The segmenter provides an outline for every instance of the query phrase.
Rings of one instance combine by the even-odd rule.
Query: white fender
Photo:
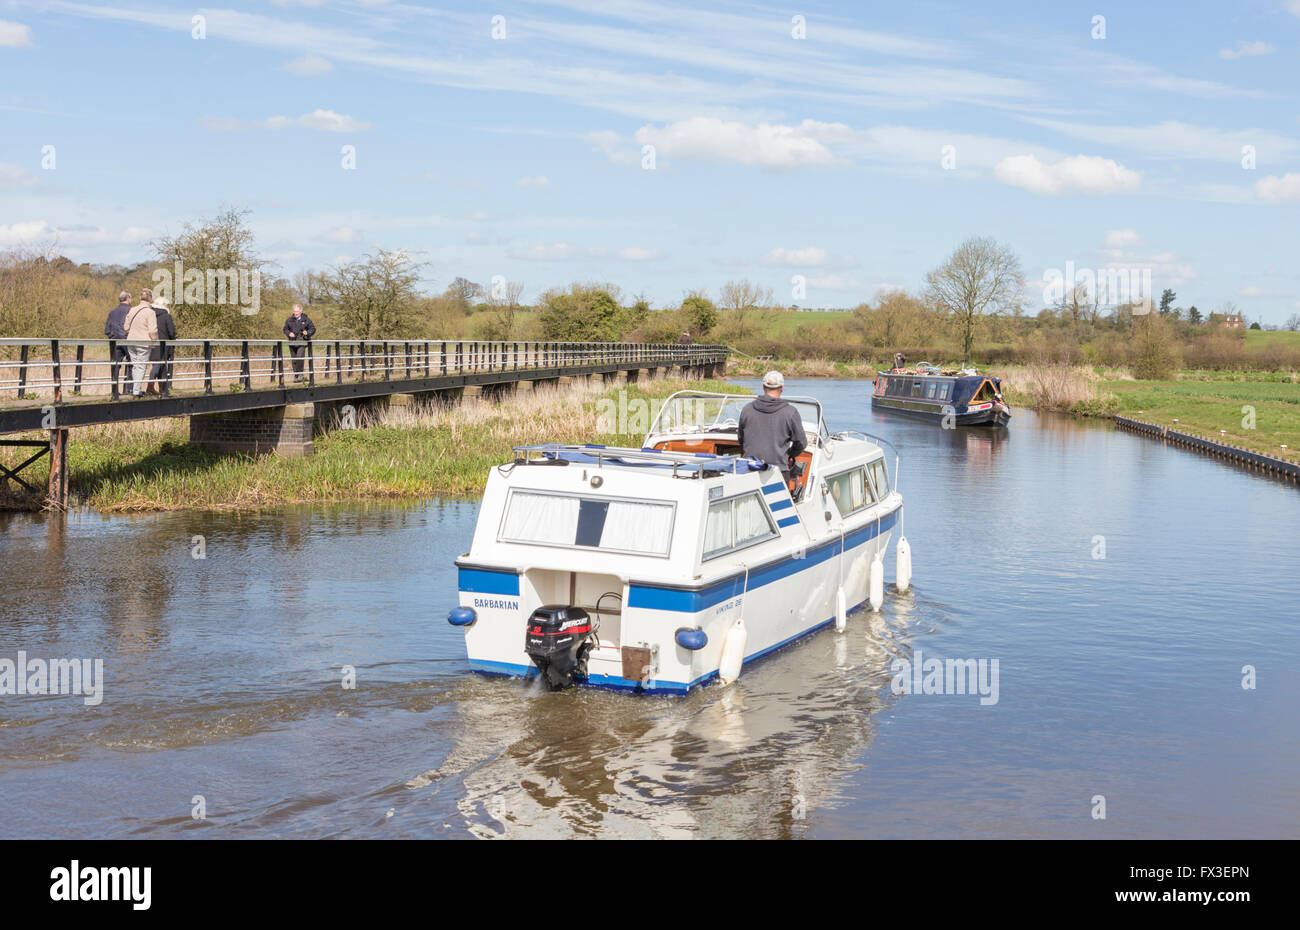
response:
[[[912,566],[910,547],[905,537],[900,537],[896,549],[896,587],[899,592],[905,592],[909,589]]]
[[[845,630],[847,621],[847,601],[844,588],[841,586],[837,589],[836,598],[835,627],[836,632],[842,632]]]
[[[747,631],[744,625],[743,618],[738,618],[733,626],[729,629],[724,637],[719,665],[719,676],[724,684],[728,684],[738,679],[745,654],[745,648],[747,640]]]
[[[883,602],[884,588],[884,565],[879,550],[873,558],[870,569],[869,584],[869,599],[872,610],[878,612]]]

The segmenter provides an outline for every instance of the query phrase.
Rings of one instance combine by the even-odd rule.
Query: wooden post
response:
[[[205,339],[203,345],[204,369],[204,391],[205,395],[210,395],[213,393],[212,380],[212,352],[211,341]]]
[[[54,385],[54,402],[59,404],[62,400],[62,391],[61,370],[59,348],[59,341],[56,339],[51,340],[51,349],[52,369]]]
[[[46,509],[62,511],[67,510],[68,496],[67,450],[69,429],[50,429],[50,454],[51,460],[49,476]]]
[[[76,362],[74,376],[74,387],[73,391],[74,395],[80,395],[81,391],[82,375],[84,356],[84,344],[78,343],[76,351]]]
[[[20,372],[17,393],[18,398],[22,399],[25,392],[25,385],[27,377],[27,367],[29,351],[28,346],[25,344],[20,347]]]

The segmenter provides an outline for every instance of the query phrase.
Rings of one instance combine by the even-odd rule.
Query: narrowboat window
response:
[[[674,517],[674,506],[669,503],[590,498],[516,490],[511,493],[499,536],[504,541],[558,546],[589,548],[665,556],[669,553]]]
[[[911,396],[916,397],[920,397],[922,393],[923,383],[920,379],[913,379],[912,383]]]
[[[827,482],[841,516],[846,516],[870,506],[874,501],[871,490],[867,483],[864,468],[860,466],[827,478]]]
[[[946,400],[950,399],[950,393],[952,385],[951,382],[945,382],[940,384],[936,397],[940,400]]]
[[[707,559],[777,536],[777,531],[771,520],[760,493],[756,492],[711,503],[707,514],[703,557]]]
[[[938,390],[941,385],[937,382],[932,381],[927,383],[926,395],[927,399],[934,399],[937,395]]]
[[[883,461],[873,461],[867,466],[870,472],[873,486],[879,499],[882,499],[890,493],[890,489],[889,480],[886,467]]]

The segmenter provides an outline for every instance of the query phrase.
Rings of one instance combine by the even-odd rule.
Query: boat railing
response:
[[[702,477],[706,471],[728,471],[739,474],[742,464],[747,470],[760,468],[762,464],[758,460],[741,455],[727,455],[661,450],[646,448],[635,449],[592,444],[548,443],[513,447],[518,461],[528,461],[531,454],[554,458],[566,453],[580,454],[594,458],[598,467],[603,467],[607,462],[613,464],[650,464],[659,465],[672,464],[675,476],[679,470],[695,473],[694,477]]]

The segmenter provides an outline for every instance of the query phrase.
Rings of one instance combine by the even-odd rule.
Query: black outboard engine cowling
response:
[[[538,668],[549,690],[560,690],[571,686],[575,679],[581,681],[587,678],[587,661],[592,645],[593,628],[588,613],[580,607],[565,605],[546,605],[536,609],[526,623],[525,651]]]

